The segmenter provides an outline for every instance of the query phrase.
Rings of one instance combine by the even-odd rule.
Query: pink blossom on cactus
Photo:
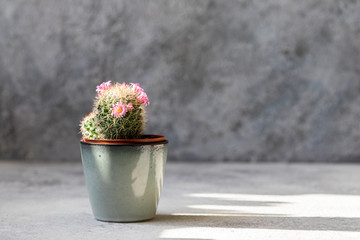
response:
[[[138,83],[131,83],[131,85],[132,85],[135,92],[139,94],[145,91],[140,87]]]
[[[138,95],[138,99],[142,104],[149,105],[149,100],[147,95],[144,90],[140,87],[138,83],[131,83],[132,86],[134,90]]]
[[[111,108],[112,113],[111,113],[115,118],[124,117],[127,111],[127,107],[126,106],[128,105],[124,104],[120,103],[122,102],[116,102],[118,103],[114,105],[113,108]]]
[[[138,100],[143,104],[147,105],[151,104],[150,103],[147,95],[144,91],[140,93],[138,97]]]
[[[96,92],[99,94],[97,95],[101,95],[102,91],[106,89],[110,88],[111,84],[111,81],[106,81],[108,82],[104,82],[100,85],[96,87]]]
[[[132,110],[133,108],[132,104],[131,103],[129,104],[125,104],[127,110]]]
[[[140,83],[129,83],[134,87],[140,87],[139,84]]]

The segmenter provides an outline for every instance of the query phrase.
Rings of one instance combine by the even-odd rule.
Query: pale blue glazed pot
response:
[[[164,172],[167,156],[167,147],[168,141],[152,143],[138,143],[114,144],[92,143],[81,141],[81,153],[84,172],[91,205],[93,213],[96,219],[101,221],[118,222],[128,222],[141,221],[151,219],[155,216],[159,200],[162,187]]]

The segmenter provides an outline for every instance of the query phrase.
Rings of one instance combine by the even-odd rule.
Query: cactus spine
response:
[[[110,81],[103,83],[97,87],[98,94],[95,99],[93,109],[91,113],[84,117],[80,124],[80,128],[84,138],[93,139],[138,139],[144,134],[144,130],[146,119],[146,110],[145,108],[149,103],[148,97],[142,88],[137,84],[116,83],[112,85]]]

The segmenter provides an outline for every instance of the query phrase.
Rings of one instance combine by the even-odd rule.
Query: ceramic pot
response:
[[[85,178],[93,213],[96,219],[101,221],[118,222],[128,222],[141,221],[151,219],[155,216],[162,187],[164,172],[167,156],[167,147],[168,141],[162,136],[146,135],[146,141],[126,140],[108,141],[81,140],[81,154]]]

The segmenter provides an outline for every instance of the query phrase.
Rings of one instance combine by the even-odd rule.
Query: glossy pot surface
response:
[[[92,210],[95,218],[101,221],[120,222],[128,222],[148,220],[155,216],[156,211],[162,187],[165,166],[167,155],[167,140],[161,142],[153,143],[121,144],[112,144],[92,143],[81,141],[81,153],[84,172]]]

